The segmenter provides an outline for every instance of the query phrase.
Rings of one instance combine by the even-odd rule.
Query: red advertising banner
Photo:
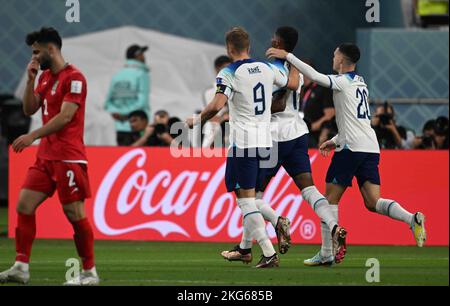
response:
[[[95,239],[120,240],[234,242],[239,241],[242,230],[241,212],[237,206],[233,194],[226,192],[224,184],[225,157],[173,157],[168,148],[133,148],[93,147],[87,149],[89,164],[88,168],[93,196],[86,201],[87,216],[93,222]],[[411,212],[422,211],[427,217],[428,245],[448,245],[449,233],[449,151],[382,151],[380,168],[382,197],[396,201]],[[355,180],[353,188],[349,188],[341,201],[339,214],[340,222],[349,232],[347,243],[369,245],[415,245],[414,239],[406,224],[366,211]],[[265,200],[279,212],[291,218],[293,243],[320,244],[320,222],[308,203],[303,200],[300,193],[284,170],[280,170],[265,192]],[[16,203],[28,169],[35,161],[36,147],[32,147],[17,155],[10,148],[9,171],[9,236],[14,238],[16,222]],[[37,238],[72,239],[73,230],[63,214],[56,192],[53,197],[42,204],[37,213]],[[310,153],[315,183],[320,191],[324,192],[326,172],[331,159],[322,157],[313,149]],[[269,223],[268,228],[271,238],[275,238],[274,230]]]

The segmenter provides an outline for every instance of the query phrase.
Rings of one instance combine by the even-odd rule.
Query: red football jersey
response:
[[[40,96],[41,102],[42,121],[44,125],[47,123],[60,112],[63,102],[70,102],[80,105],[71,122],[60,131],[42,138],[39,147],[37,157],[45,160],[76,161],[87,161],[83,139],[84,131],[85,106],[87,91],[87,83],[85,78],[81,72],[72,65],[68,65],[54,76],[49,69],[44,71],[40,77],[36,88],[35,93]]]

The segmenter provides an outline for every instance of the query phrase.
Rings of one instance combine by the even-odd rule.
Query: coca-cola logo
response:
[[[167,163],[167,168],[151,174],[146,164],[148,158],[145,149],[133,149],[122,156],[113,164],[104,177],[97,192],[94,204],[94,221],[97,228],[102,234],[109,236],[116,236],[138,231],[149,231],[158,233],[162,237],[166,237],[171,234],[177,235],[185,239],[213,239],[219,235],[225,235],[229,238],[239,237],[242,233],[242,214],[236,203],[234,194],[226,192],[223,183],[225,171],[225,164],[222,160],[216,169],[204,169],[177,171],[171,170],[171,162]],[[264,199],[279,213],[288,217],[291,221],[291,229],[292,233],[300,229],[303,219],[303,215],[300,211],[304,202],[299,191],[293,193],[290,187],[292,181],[282,168],[271,182],[264,195]],[[126,218],[128,214],[139,212],[140,218],[132,224],[123,225],[119,222],[111,222],[110,218],[112,209],[117,218]],[[267,228],[271,239],[276,236],[272,226],[269,223]],[[157,190],[163,190],[163,196],[156,197]],[[187,160],[174,159],[174,163],[187,162]],[[317,153],[311,159],[311,163],[316,159]],[[184,219],[187,215],[191,216],[190,220]]]

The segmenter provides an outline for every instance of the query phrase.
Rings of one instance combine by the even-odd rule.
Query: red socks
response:
[[[25,215],[18,212],[18,220],[16,230],[16,261],[25,263],[29,263],[32,246],[36,233],[36,219],[35,215]],[[74,235],[74,239],[78,254],[81,258],[84,270],[92,269],[95,265],[94,260],[94,238],[92,229],[88,219],[83,219],[72,224],[75,233]]]
[[[36,219],[35,215],[26,215],[18,213],[16,232],[16,261],[25,263],[29,263],[31,252],[32,246],[36,233]]]
[[[90,224],[87,218],[77,221],[72,223],[73,228],[75,233],[74,235],[74,239],[78,254],[81,258],[84,270],[92,269],[95,265],[94,260],[94,238],[92,229]]]

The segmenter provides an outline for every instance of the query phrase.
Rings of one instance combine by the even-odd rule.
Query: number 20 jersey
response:
[[[371,126],[371,120],[369,104],[369,94],[366,83],[362,77],[357,75],[353,72],[340,75],[329,75],[330,87],[333,91],[333,97],[336,115],[336,121],[338,129],[337,144],[338,146],[336,151],[340,151],[344,149],[348,149],[354,152],[380,153],[379,145],[375,132]]]

